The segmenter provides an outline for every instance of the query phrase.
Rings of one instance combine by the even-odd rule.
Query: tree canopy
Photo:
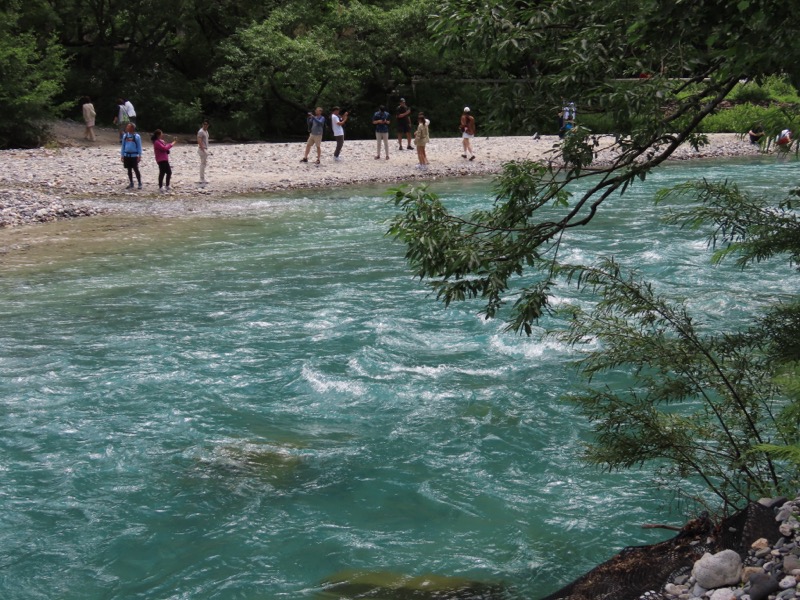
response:
[[[11,32],[4,40],[19,51],[33,44],[44,61],[30,60],[26,75],[57,84],[49,103],[50,115],[79,118],[78,98],[89,95],[97,107],[99,124],[112,122],[116,97],[124,96],[134,101],[141,126],[192,130],[202,117],[213,117],[217,134],[243,138],[277,138],[304,134],[304,112],[318,104],[347,106],[351,111],[350,135],[367,135],[371,129],[368,117],[378,104],[390,104],[403,95],[438,122],[459,113],[465,102],[476,107],[485,133],[552,131],[555,111],[564,99],[579,100],[582,111],[622,134],[640,130],[643,122],[666,110],[671,116],[666,132],[696,114],[696,107],[733,86],[738,78],[786,72],[797,82],[795,45],[768,41],[791,39],[796,10],[791,3],[743,0],[734,4],[712,1],[688,3],[614,1],[436,2],[429,0],[332,0],[328,1],[176,0],[167,7],[153,0],[6,0],[0,4]],[[5,77],[3,86],[12,91],[15,82]],[[649,76],[633,83],[619,79]],[[57,51],[65,60],[53,59]]]

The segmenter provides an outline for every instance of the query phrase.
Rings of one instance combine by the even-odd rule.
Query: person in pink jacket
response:
[[[159,183],[159,192],[170,192],[170,184],[172,171],[169,161],[169,157],[170,149],[177,143],[174,137],[171,143],[164,142],[162,130],[156,128],[151,137],[153,143],[155,159],[159,168],[158,185]],[[167,187],[162,187],[165,182]]]

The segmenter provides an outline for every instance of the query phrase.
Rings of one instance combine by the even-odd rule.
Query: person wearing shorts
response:
[[[413,147],[411,144],[411,108],[407,106],[405,99],[401,98],[398,106],[395,112],[397,124],[397,133],[399,148],[399,150],[403,150],[403,138],[407,138],[407,149],[412,151]]]
[[[127,171],[129,182],[127,189],[134,189],[133,176],[135,174],[138,184],[138,189],[142,189],[141,175],[139,169],[139,165],[142,155],[142,144],[140,136],[136,131],[136,126],[132,123],[128,123],[121,140],[121,146],[120,153],[122,162],[124,167]]]
[[[462,157],[467,158],[471,161],[475,159],[471,141],[476,132],[476,126],[474,117],[470,114],[471,112],[469,107],[465,107],[460,120],[460,129],[462,133],[462,142],[463,150]]]

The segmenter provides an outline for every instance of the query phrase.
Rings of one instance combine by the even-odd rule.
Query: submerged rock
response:
[[[324,590],[317,595],[318,600],[354,600],[358,599],[397,600],[501,600],[508,597],[504,586],[475,581],[463,578],[434,575],[411,576],[388,572],[364,572],[353,571],[336,574],[323,583]]]
[[[292,448],[287,448],[272,446],[247,445],[243,447],[229,446],[220,448],[212,459],[202,459],[205,464],[204,470],[210,470],[218,475],[237,475],[265,480],[272,485],[285,485],[295,480],[298,470],[304,463],[302,457],[294,453]]]

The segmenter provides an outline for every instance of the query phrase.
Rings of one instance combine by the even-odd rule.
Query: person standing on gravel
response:
[[[301,160],[301,162],[307,163],[309,154],[312,146],[316,146],[317,158],[315,163],[319,166],[321,157],[321,144],[326,121],[322,107],[317,107],[314,113],[307,113],[307,122],[309,134],[305,150],[304,156]]]
[[[156,129],[151,136],[154,148],[154,156],[159,168],[159,174],[158,178],[159,192],[169,192],[172,172],[169,160],[170,149],[175,145],[176,141],[174,137],[171,143],[166,143],[163,139],[163,133],[161,129]],[[166,183],[166,188],[164,189],[164,183]]]
[[[399,148],[399,150],[404,150],[402,145],[404,136],[407,140],[407,149],[412,151],[413,147],[411,144],[411,109],[406,103],[405,99],[401,98],[398,106],[395,111],[397,126],[397,133]]]
[[[463,150],[462,157],[465,158],[469,157],[470,161],[476,159],[472,148],[471,140],[476,135],[476,125],[475,118],[469,113],[471,112],[469,107],[465,107],[460,120],[460,129],[462,133],[462,142]]]
[[[331,125],[334,138],[336,141],[336,147],[334,153],[334,161],[340,161],[340,154],[344,141],[344,126],[349,117],[349,112],[346,111],[341,117],[340,114],[340,108],[337,106],[331,110]]]
[[[136,126],[132,123],[128,123],[122,138],[120,152],[123,165],[127,170],[129,182],[127,189],[133,189],[134,185],[133,180],[133,174],[135,173],[138,184],[138,189],[142,189],[141,175],[138,166],[142,156],[142,144],[140,135],[136,131]]]
[[[204,120],[201,127],[197,133],[197,137],[199,164],[200,184],[204,185],[208,183],[205,178],[205,173],[207,162],[209,143],[209,136],[208,132],[209,124],[208,120]]]
[[[418,115],[418,125],[414,135],[414,138],[419,161],[418,168],[423,169],[427,169],[428,161],[426,151],[426,146],[430,138],[429,135],[429,124],[430,122],[421,111]]]
[[[96,119],[96,111],[88,96],[84,96],[81,101],[82,105],[82,113],[85,125],[84,139],[91,141],[96,141],[94,130]]]
[[[384,105],[380,105],[378,111],[374,112],[372,122],[375,127],[375,131],[377,144],[377,152],[375,158],[376,160],[380,159],[381,142],[383,142],[385,150],[385,159],[389,160],[389,152],[388,139],[389,131],[390,115],[386,110]]]
[[[121,141],[126,133],[127,126],[130,121],[122,98],[117,98],[117,113],[112,122],[117,126]]]

